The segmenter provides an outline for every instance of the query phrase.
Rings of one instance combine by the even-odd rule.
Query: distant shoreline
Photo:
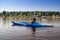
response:
[[[26,17],[30,17],[33,18],[33,17],[37,18],[41,18],[42,17],[34,16],[11,16],[3,17],[5,16],[0,16],[0,17],[7,18],[18,18],[22,17],[22,18]],[[46,16],[46,18],[60,18],[60,16]]]

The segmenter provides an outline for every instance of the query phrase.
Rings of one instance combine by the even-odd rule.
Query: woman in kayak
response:
[[[35,34],[36,28],[35,27],[31,27],[33,34]],[[36,18],[33,18],[31,24],[35,22],[36,22]]]

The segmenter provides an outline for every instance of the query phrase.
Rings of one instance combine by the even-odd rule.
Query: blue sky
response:
[[[60,0],[0,0],[0,12],[5,10],[8,11],[60,11]]]

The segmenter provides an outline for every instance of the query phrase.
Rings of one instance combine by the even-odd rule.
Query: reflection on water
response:
[[[45,19],[37,18],[38,23],[39,22],[53,24],[55,26],[53,27],[46,27],[36,28],[36,33],[34,34],[32,34],[32,32],[31,28],[29,28],[21,26],[12,26],[12,22],[11,24],[12,21],[18,22],[23,21],[28,21],[28,22],[33,18],[29,17],[31,18],[26,17],[22,17],[14,18],[4,18],[0,17],[0,40],[57,40],[58,39],[59,40],[60,38],[59,34],[60,36],[60,30],[59,32],[60,28],[60,19],[55,19],[49,18],[51,19]]]

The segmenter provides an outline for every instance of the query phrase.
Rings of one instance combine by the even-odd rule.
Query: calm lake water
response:
[[[32,32],[31,28],[26,27],[22,26],[12,26],[12,21],[18,22],[25,21],[29,21],[27,22],[31,21],[32,18],[26,17],[12,18],[4,18],[0,17],[0,40],[60,40],[60,19],[55,19],[49,18],[51,19],[45,19],[37,18],[37,21],[43,23],[53,24],[54,27],[44,27],[36,28],[36,33],[34,34],[32,34]]]

